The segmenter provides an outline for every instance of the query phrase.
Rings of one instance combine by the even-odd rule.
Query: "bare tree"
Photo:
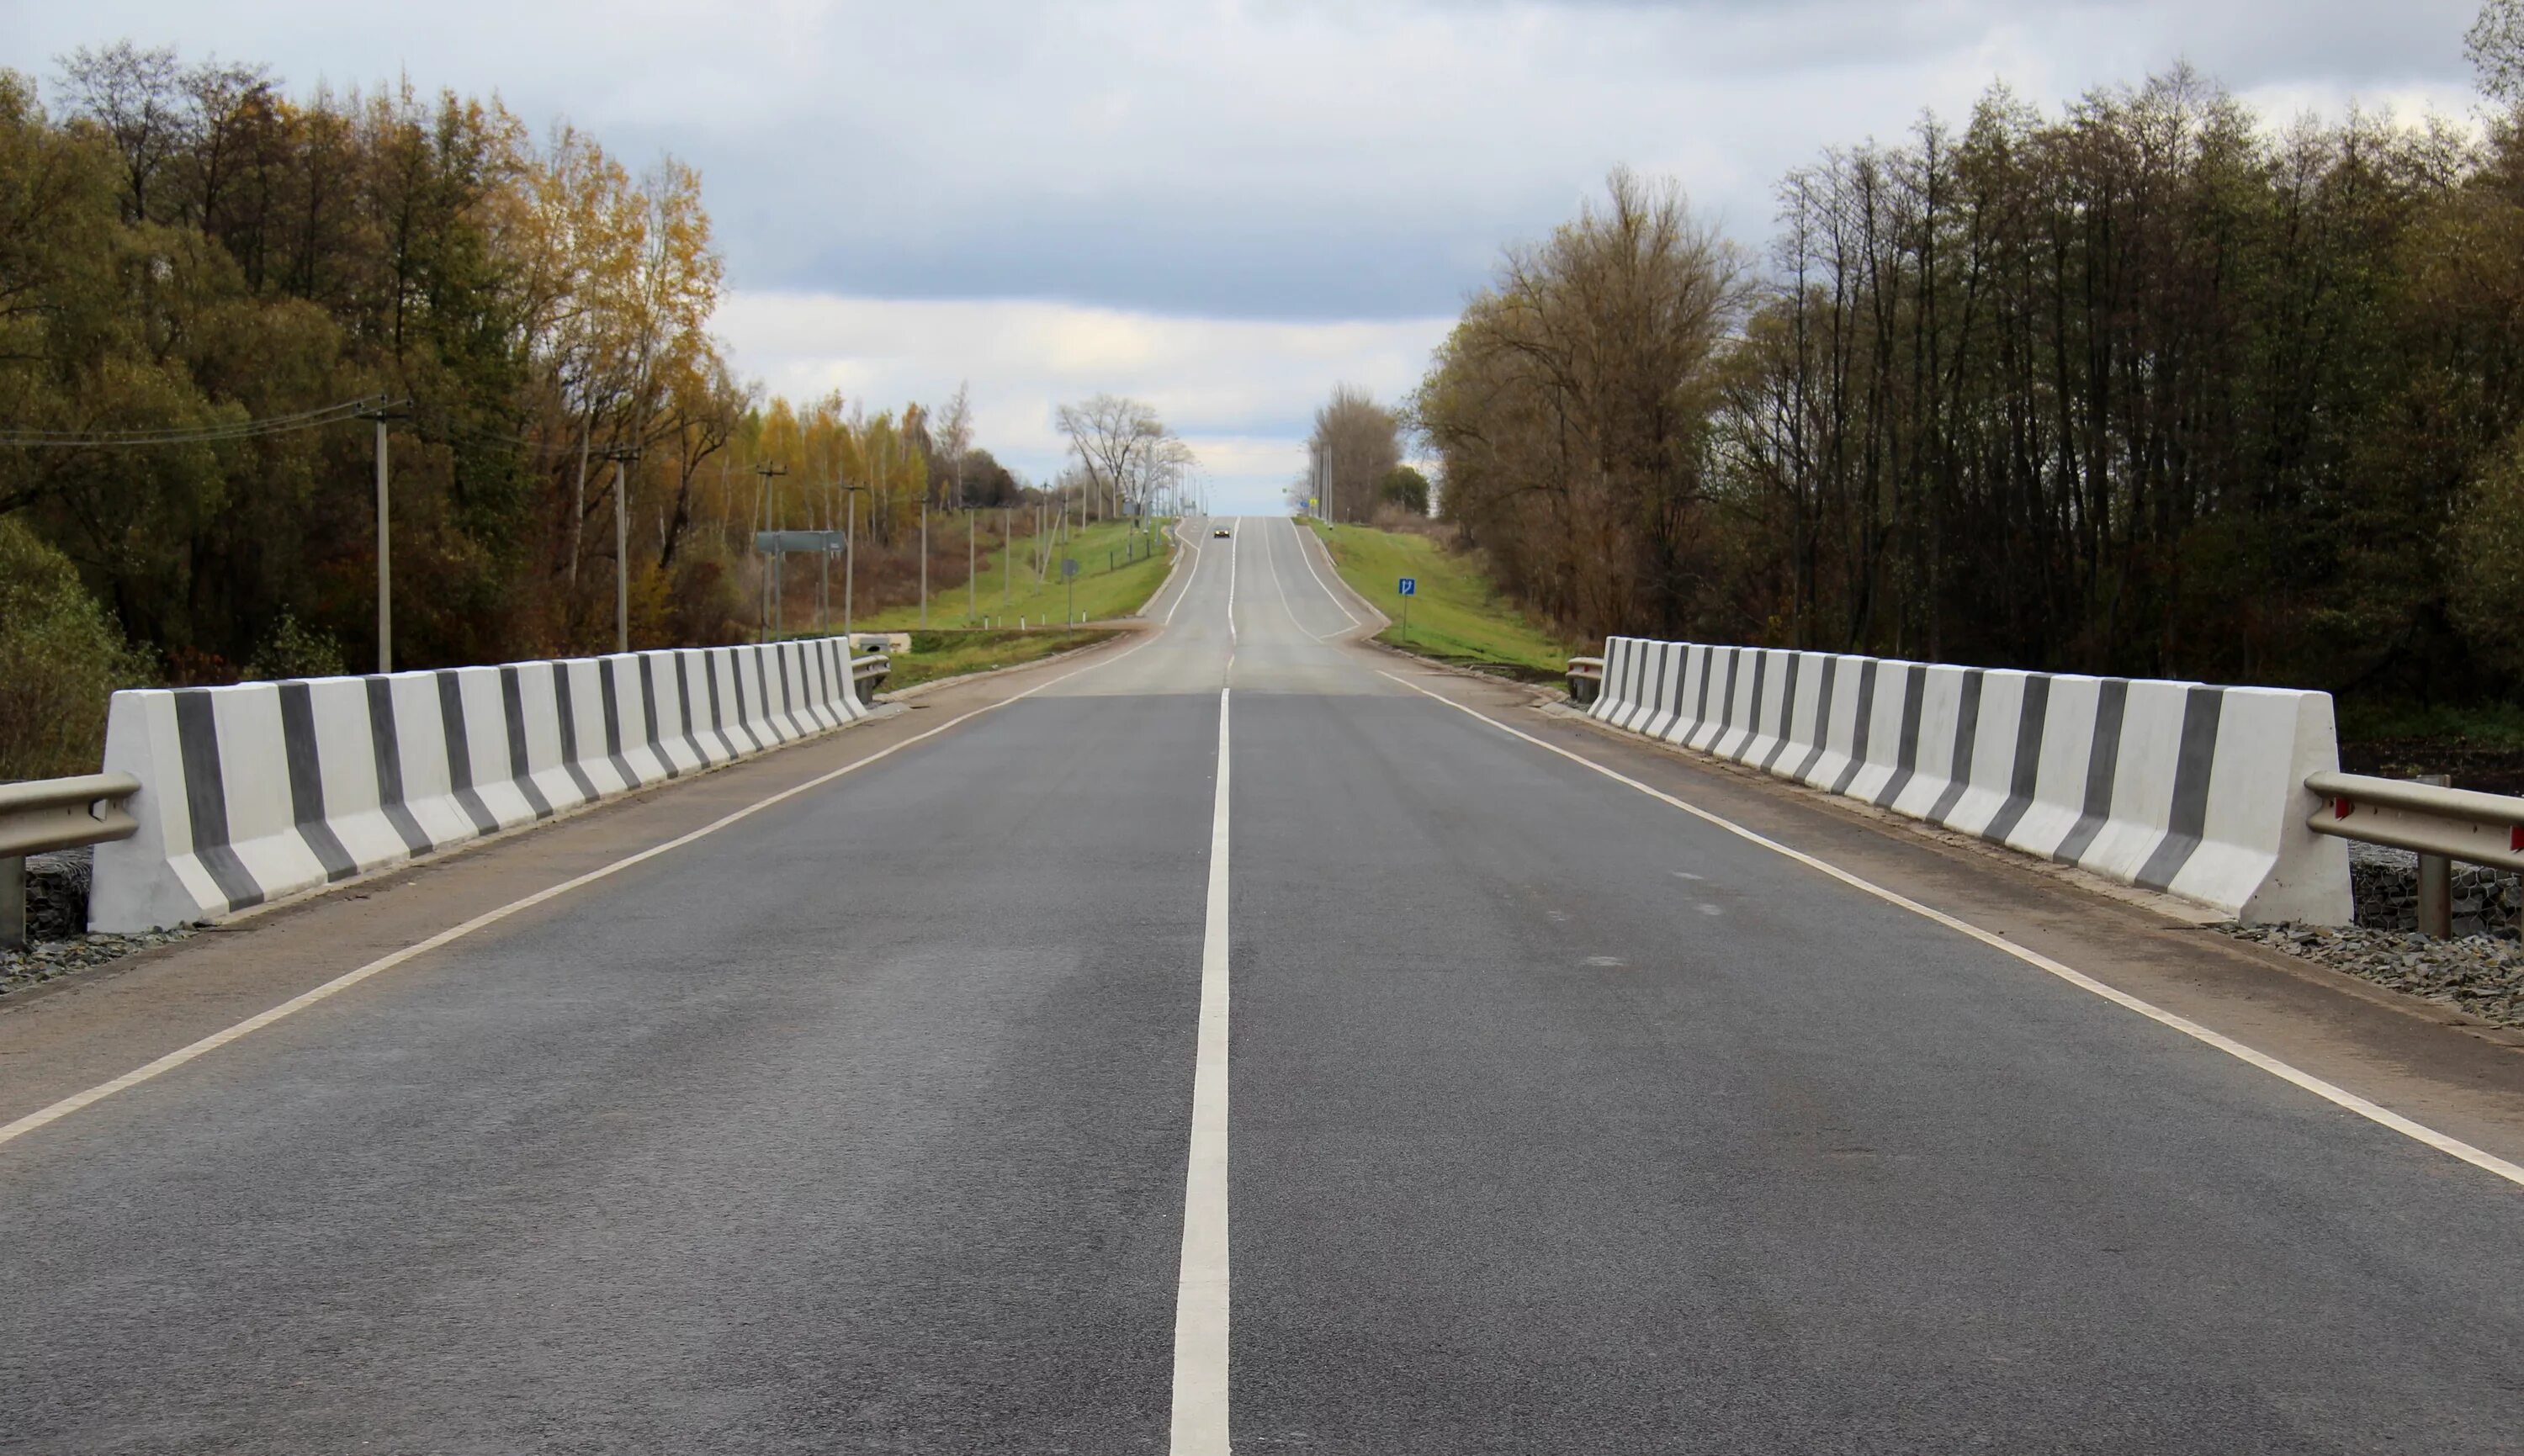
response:
[[[1398,413],[1378,404],[1366,389],[1345,383],[1336,385],[1329,402],[1318,410],[1309,443],[1323,499],[1317,510],[1339,521],[1366,521],[1374,515],[1383,481],[1401,461]]]
[[[141,49],[122,39],[97,52],[81,47],[62,62],[73,110],[102,126],[123,163],[126,221],[148,220],[153,184],[161,170],[184,149],[189,139],[183,70],[172,48]]]
[[[973,428],[968,382],[961,382],[956,392],[935,417],[930,426],[930,437],[937,461],[944,468],[943,475],[952,486],[951,506],[958,510],[966,508],[964,467],[972,447]]]
[[[1442,456],[1445,514],[1490,551],[1509,585],[1555,618],[1594,635],[1616,624],[1677,622],[1692,592],[1707,491],[1707,424],[1720,404],[1720,353],[1743,305],[1742,265],[1729,244],[1693,217],[1676,186],[1614,172],[1603,208],[1590,206],[1542,244],[1511,250],[1491,291],[1476,297],[1414,403],[1417,422]]]
[[[1179,445],[1151,406],[1136,399],[1100,393],[1083,404],[1060,406],[1056,418],[1085,470],[1086,495],[1091,517],[1099,494],[1117,513],[1144,501],[1160,464],[1178,461]]]
[[[2510,106],[2524,103],[2524,0],[2487,0],[2465,37],[2465,49],[2484,93]]]

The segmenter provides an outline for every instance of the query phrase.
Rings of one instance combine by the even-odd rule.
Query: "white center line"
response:
[[[2225,1053],[2354,1114],[2518,1186],[2524,1186],[2524,1167],[2424,1125],[2207,1027],[2108,985],[2056,960],[1894,892],[1629,777],[1592,759],[1524,732],[1444,696],[1380,669],[1381,675],[1516,738],[1580,765],[1735,836],[1989,946],[2077,988],[2135,1012]]]
[[[1205,927],[1202,948],[1195,1061],[1175,1335],[1170,1451],[1173,1456],[1229,1456],[1229,1244],[1228,1161],[1230,1013],[1230,691],[1222,689]]]
[[[1243,532],[1238,528],[1231,537],[1227,608],[1227,616],[1232,646],[1238,641],[1235,613],[1236,600],[1237,567]]]
[[[1031,697],[1077,676],[1118,662],[1157,639],[1154,634],[1128,649],[962,714],[868,755],[752,802],[701,827],[493,909],[369,962],[270,1008],[166,1054],[146,1064],[0,1126],[2,1145],[123,1091],[141,1085],[407,962],[532,907],[600,881],[635,865],[705,838],[772,806],[811,791],[944,733],[971,719]]]

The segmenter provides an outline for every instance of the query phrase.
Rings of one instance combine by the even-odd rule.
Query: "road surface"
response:
[[[1517,697],[1354,645],[1363,611],[1287,521],[1247,519],[1182,569],[1127,645],[930,697],[918,711],[204,937],[119,972],[0,1005],[0,1122],[25,1116],[461,921],[883,750],[882,758],[424,952],[0,1143],[0,1452],[2500,1452],[2524,1442],[2524,1189],[2231,1054],[1587,767],[1587,757],[1977,922],[2507,1157],[2524,1150],[2518,1053],[2114,904],[1520,705]]]

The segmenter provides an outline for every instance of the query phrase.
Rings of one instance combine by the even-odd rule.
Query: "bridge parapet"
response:
[[[1590,710],[1596,719],[1944,828],[2217,908],[2248,922],[2351,923],[2353,906],[2345,846],[2306,825],[2323,801],[2306,781],[2339,767],[2332,701],[2327,693],[1974,668],[1824,654],[1613,637],[1606,644],[1603,690]]]
[[[217,918],[834,729],[868,712],[853,659],[838,638],[752,646],[676,650],[416,672],[117,693],[109,712],[105,769],[139,782],[127,804],[137,832],[97,848],[89,922],[96,931],[134,932]]]

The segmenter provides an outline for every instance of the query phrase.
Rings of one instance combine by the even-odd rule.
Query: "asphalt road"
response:
[[[1452,683],[1344,642],[1359,620],[1286,521],[1243,520],[1160,596],[1137,644],[1018,678],[1039,690],[728,828],[483,930],[0,1146],[0,1450],[15,1452],[1189,1452],[1226,1425],[1242,1452],[2510,1452],[2524,1444],[2524,1189],[1430,699]],[[2446,1058],[2444,1111],[2523,1129],[2513,1053],[2272,975],[2224,1002],[2376,1079]],[[0,1089],[99,1044],[144,1047],[191,963],[244,977],[198,942],[89,996],[0,1008]],[[2041,887],[2015,890],[2036,935],[2138,922]],[[318,961],[333,908],[273,918],[265,945]],[[1226,1281],[1186,1280],[1187,1219],[1226,1238]],[[2144,964],[2132,930],[2127,972],[2198,996],[2209,973]],[[413,916],[463,859],[380,893]],[[1214,1303],[1233,1331],[1215,1349],[1177,1329]],[[1204,1055],[1227,1115],[1204,1132],[1193,1111]],[[492,852],[573,853],[566,824]],[[1203,1004],[1233,1030],[1204,1051]],[[1231,791],[1215,794],[1226,714]]]

